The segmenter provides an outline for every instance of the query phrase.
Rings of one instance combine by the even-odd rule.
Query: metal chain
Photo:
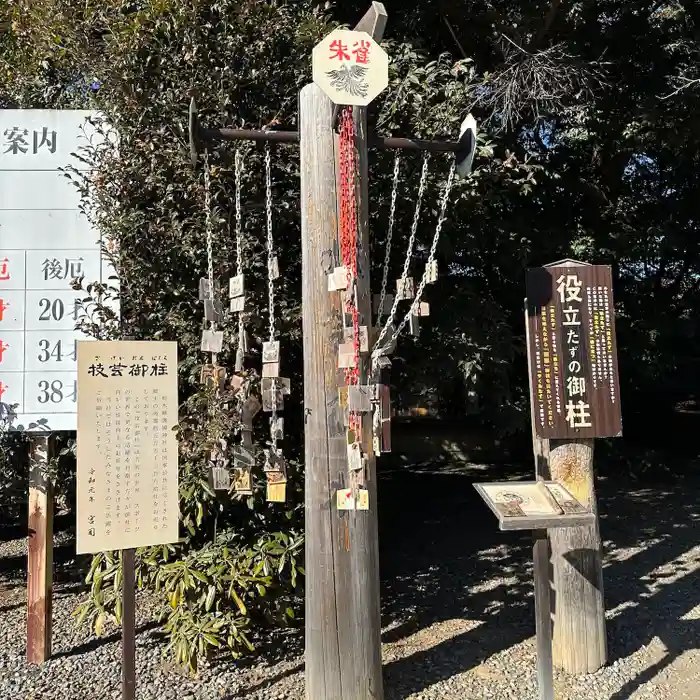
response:
[[[270,145],[266,142],[265,149],[265,174],[267,243],[268,282],[269,326],[269,342],[275,341],[276,326],[274,312],[274,281],[272,275],[272,268],[274,256],[274,249],[272,215],[271,160]],[[272,404],[272,410],[270,419],[271,441],[271,452],[276,456],[277,452],[277,433],[276,429],[277,419],[277,400],[278,382],[274,377],[271,382]]]
[[[271,273],[274,256],[274,248],[272,222],[272,207],[270,149],[269,143],[265,144],[265,167],[266,189],[266,207],[267,229],[267,251],[268,273],[268,293],[269,315],[269,337],[270,341],[274,341],[276,329],[274,313],[274,285]]]
[[[426,187],[429,159],[430,161],[430,153],[425,151],[415,210],[406,255],[404,262],[400,283],[402,288],[406,281],[410,264],[417,231],[422,203]],[[397,290],[388,318],[377,340],[375,347],[380,347],[395,319],[400,297]]]
[[[442,197],[440,205],[440,211],[435,232],[424,271],[413,301],[411,307],[403,319],[390,338],[386,345],[391,346],[398,337],[406,325],[409,321],[411,316],[419,304],[430,273],[430,268],[434,260],[441,232],[446,216],[446,208],[453,185],[456,168],[456,160],[453,159],[448,177]],[[381,342],[385,331],[387,327],[385,327],[380,335],[378,340],[372,353],[372,364],[375,369],[379,350],[382,348]]]
[[[399,172],[401,157],[401,152],[397,150],[394,162],[394,167],[390,209],[389,213],[385,254],[382,277],[381,291],[377,314],[376,326],[381,326],[381,322],[386,296],[386,291],[388,279],[389,266],[394,224],[398,184]]]
[[[240,149],[236,149],[235,153],[234,168],[235,210],[236,224],[235,228],[236,248],[236,274],[239,275],[243,274],[242,227],[241,193],[242,167],[242,159]],[[239,312],[238,317],[238,332],[237,355],[243,355],[245,329],[243,312]]]
[[[241,189],[242,165],[242,158],[239,148],[235,151],[234,174],[235,200],[235,209],[236,225],[235,229],[236,239],[236,259],[237,275],[242,274],[242,222],[241,199],[240,191]]]
[[[207,257],[209,290],[209,299],[213,301],[214,297],[213,249],[213,227],[211,215],[211,191],[209,157],[208,150],[204,149],[204,177],[205,199],[205,226]],[[213,319],[210,323],[211,330],[215,328]]]

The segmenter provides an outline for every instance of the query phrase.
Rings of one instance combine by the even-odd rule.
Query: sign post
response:
[[[105,281],[110,271],[102,259],[99,237],[79,210],[79,192],[59,169],[71,165],[84,170],[85,164],[71,156],[98,136],[87,121],[95,113],[78,110],[0,110],[0,417],[8,421],[10,430],[20,430],[29,434],[31,464],[29,495],[27,662],[41,664],[51,656],[52,535],[53,505],[51,485],[44,476],[49,458],[52,432],[76,429],[76,341],[85,336],[74,329],[82,315],[81,292],[71,289],[72,279],[84,277],[89,281]]]
[[[589,526],[596,520],[596,515],[584,506],[561,483],[540,479],[532,482],[505,482],[474,484],[479,494],[498,519],[500,529],[506,531],[532,529],[534,541],[533,547],[538,686],[540,700],[554,700],[552,648],[551,590],[549,573],[550,557],[548,533],[563,531],[573,528]]]
[[[178,445],[174,428],[178,423],[177,343],[165,341],[96,341],[78,344],[77,528],[77,554],[122,550],[123,578],[123,658],[122,683],[124,700],[135,700],[135,548],[178,542],[179,526],[178,475]]]
[[[571,673],[593,673],[606,662],[607,650],[603,597],[602,548],[598,524],[593,471],[593,438],[618,436],[622,433],[611,270],[609,266],[590,265],[570,259],[529,270],[527,274],[526,329],[535,461],[537,478],[557,480],[596,516],[590,524],[548,531],[551,550],[553,587],[558,598],[553,613],[553,658],[556,665]]]

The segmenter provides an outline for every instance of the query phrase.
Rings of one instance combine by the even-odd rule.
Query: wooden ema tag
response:
[[[200,278],[199,282],[198,291],[198,297],[200,301],[213,298],[214,294],[212,292],[208,278]]]
[[[230,474],[228,469],[221,467],[215,467],[211,469],[211,485],[214,491],[228,491],[231,485]]]
[[[284,436],[284,419],[282,416],[278,416],[275,418],[271,417],[270,421],[271,427],[271,436],[273,440],[283,440]]]
[[[409,317],[409,331],[412,336],[418,337],[420,333],[419,318],[416,314],[412,314]]]
[[[378,394],[379,394],[378,411],[378,424],[379,452],[386,453],[391,452],[391,412],[390,389],[389,385],[379,385]]]
[[[286,476],[281,472],[266,472],[266,478],[267,482],[266,487],[266,500],[269,502],[286,502]]]
[[[223,331],[204,330],[202,334],[201,349],[204,352],[209,352],[217,354],[221,352],[223,344]]]
[[[365,489],[359,489],[356,501],[356,510],[369,510],[369,491]]]
[[[335,268],[328,276],[328,291],[331,292],[343,290],[347,289],[348,285],[348,276],[347,269],[343,266]]]
[[[217,300],[205,299],[204,302],[204,308],[205,320],[218,324],[222,321],[223,314],[221,302]]]
[[[360,326],[359,329],[360,352],[365,353],[369,352],[369,335],[367,326]],[[352,326],[344,328],[344,341],[343,345],[348,344],[352,344],[354,354],[354,329]]]
[[[341,489],[336,491],[336,506],[338,510],[369,510],[369,492],[365,489],[358,489],[357,499],[355,498],[352,489]]]
[[[235,467],[233,471],[233,489],[237,494],[244,495],[252,495],[253,491],[252,488],[252,471],[250,467]]]
[[[427,272],[426,281],[427,284],[431,284],[436,282],[438,278],[438,264],[437,260],[433,260],[428,263],[426,270],[426,274]]]
[[[354,442],[347,445],[348,464],[350,471],[361,471],[364,465],[362,455],[360,444],[358,442]]]
[[[252,468],[255,464],[255,455],[254,450],[247,446],[240,444],[238,445],[234,445],[232,449],[234,464],[235,467],[247,467]]]
[[[428,302],[420,302],[416,306],[414,310],[415,315],[419,317],[428,317],[430,314],[430,306]]]
[[[341,343],[338,348],[338,367],[342,369],[355,367],[355,351],[353,343]]]
[[[407,277],[405,280],[399,279],[396,281],[397,295],[399,300],[409,300],[414,298],[414,283],[413,278]]]
[[[281,473],[286,477],[286,463],[281,451],[271,448],[265,450],[264,472],[277,472]]]
[[[213,389],[221,391],[225,390],[225,384],[227,376],[225,367],[207,364],[202,366],[200,374],[200,383],[209,389]]]
[[[233,313],[237,313],[245,311],[245,297],[243,296],[235,297],[230,299],[230,311]]]
[[[231,378],[230,382],[230,386],[233,392],[236,393],[242,388],[245,382],[244,378],[238,374],[234,374]]]
[[[279,262],[277,256],[273,256],[268,263],[268,273],[269,279],[274,280],[278,279],[280,276]]]
[[[338,510],[355,510],[355,500],[353,496],[352,489],[341,489],[336,491],[336,505]]]
[[[363,413],[370,412],[372,408],[371,404],[372,402],[373,389],[371,385],[352,385],[348,387],[348,407],[351,412],[358,413]]]
[[[262,356],[262,360],[263,364],[274,363],[280,363],[280,341],[269,341],[263,343]]]
[[[244,295],[244,275],[240,274],[230,278],[229,283],[229,296],[232,298],[240,297]]]
[[[273,362],[271,363],[267,363],[262,365],[262,378],[274,377],[273,378],[279,377],[280,362]]]

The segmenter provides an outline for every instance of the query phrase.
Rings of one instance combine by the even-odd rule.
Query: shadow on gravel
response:
[[[54,568],[53,579],[55,584],[63,584],[83,582],[85,574],[84,563],[89,560],[83,556],[76,556],[75,549],[75,542],[71,540],[53,548]],[[26,582],[27,555],[24,554],[0,558],[0,579],[5,578],[13,580],[19,579]]]
[[[104,637],[92,638],[83,644],[77,645],[65,651],[54,653],[52,658],[58,658],[78,656],[94,651],[103,646],[112,643],[120,641],[122,637],[121,629]],[[156,629],[159,626],[157,622],[149,622],[136,627],[136,635]]]
[[[384,642],[403,641],[410,650],[411,635],[423,636],[415,653],[385,664],[387,699],[404,697],[473,668],[492,656],[534,635],[530,536],[497,531],[496,521],[473,489],[472,482],[531,477],[528,471],[514,466],[464,464],[447,471],[438,465],[408,467],[380,473],[380,536],[383,613]],[[700,482],[693,486],[683,483],[663,490],[641,489],[638,484],[606,479],[598,487],[602,534],[606,552],[605,583],[606,610],[611,610],[624,603],[628,607],[608,621],[609,662],[630,655],[658,635],[669,649],[668,658],[654,671],[640,675],[609,700],[622,700],[685,650],[700,646],[700,623],[680,621],[680,617],[700,602],[700,585],[697,574],[688,574],[677,582],[663,583],[668,575],[650,574],[656,568],[673,561],[699,543],[700,507],[693,495],[700,491]],[[449,636],[450,621],[471,620],[474,628]],[[614,557],[618,549],[639,547],[636,555],[619,560]]]

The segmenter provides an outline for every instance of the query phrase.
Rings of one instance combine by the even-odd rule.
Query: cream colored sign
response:
[[[367,33],[344,30],[336,30],[327,36],[314,48],[312,58],[313,80],[328,96],[335,104],[361,106],[366,106],[388,87],[388,55]]]
[[[171,543],[178,541],[178,445],[174,428],[178,421],[177,343],[164,341],[82,341],[78,343],[77,424],[77,553],[90,553]]]

